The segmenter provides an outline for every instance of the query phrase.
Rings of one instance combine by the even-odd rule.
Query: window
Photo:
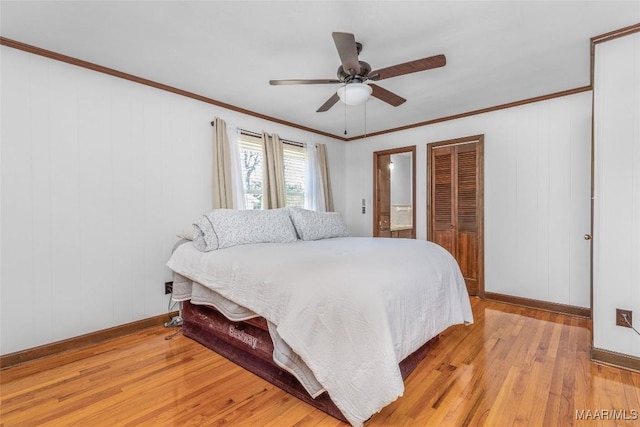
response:
[[[286,206],[304,207],[304,192],[306,164],[306,153],[304,147],[290,144],[284,144],[284,172],[285,180]]]
[[[263,179],[262,166],[263,153],[262,142],[260,138],[253,137],[242,134],[239,139],[240,160],[245,194],[245,205],[246,209],[262,209],[262,183]]]
[[[263,159],[263,151],[262,142],[260,138],[242,134],[238,140],[242,173],[245,195],[245,204],[247,209],[262,209]],[[286,143],[283,146],[286,201],[286,206],[304,207],[304,193],[306,162],[306,153],[304,147]]]

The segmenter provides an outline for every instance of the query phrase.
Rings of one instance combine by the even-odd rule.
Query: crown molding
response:
[[[358,136],[347,138],[344,140],[351,141],[401,131],[448,121],[485,113],[491,112],[546,100],[575,94],[592,90],[592,85],[571,89],[553,93],[494,106],[480,109],[458,114],[434,119],[407,125],[399,127]]]
[[[0,37],[0,45],[5,46],[52,59],[112,76],[183,96],[223,108],[234,111],[268,121],[310,132],[316,134],[340,140],[345,139],[329,133],[290,122],[242,108],[191,92],[157,82],[83,60],[10,39],[4,37]]]
[[[595,49],[595,44],[610,40],[640,31],[640,23],[632,25],[591,38],[591,81],[589,85],[526,99],[470,111],[463,113],[442,117],[366,134],[349,137],[343,137],[283,120],[256,112],[177,88],[103,66],[17,41],[0,36],[0,44],[9,47],[113,76],[166,91],[254,117],[342,141],[353,141],[425,126],[514,107],[589,91],[593,89],[593,57]]]

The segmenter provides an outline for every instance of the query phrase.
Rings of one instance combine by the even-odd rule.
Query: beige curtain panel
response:
[[[213,163],[214,167],[213,180],[213,209],[224,208],[233,208],[233,189],[231,167],[231,157],[226,126],[226,122],[219,118],[215,118],[214,131],[214,138]]]
[[[329,172],[326,147],[326,144],[316,144],[316,151],[322,186],[322,190],[324,194],[325,208],[327,212],[333,212],[334,210],[331,186]]]
[[[284,176],[284,161],[283,146],[279,137],[277,134],[270,135],[263,131],[262,136],[264,149],[263,164],[263,194],[262,209],[269,209],[285,207],[286,203]]]

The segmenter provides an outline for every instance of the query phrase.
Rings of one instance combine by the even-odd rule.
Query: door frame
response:
[[[477,254],[478,278],[478,297],[485,299],[484,266],[484,134],[470,136],[427,143],[426,162],[426,239],[432,242],[433,236],[433,228],[431,210],[431,187],[432,183],[431,174],[432,167],[431,163],[432,151],[437,148],[445,146],[464,145],[462,144],[476,143],[477,163],[477,202],[478,250]]]
[[[416,145],[411,146],[407,146],[373,152],[373,195],[372,199],[373,203],[373,220],[372,224],[373,228],[373,237],[378,237],[379,233],[378,226],[378,218],[379,212],[378,201],[378,182],[377,178],[378,164],[378,157],[380,156],[403,153],[412,153],[412,208],[413,206],[412,213],[413,235],[415,239],[416,233],[415,231],[416,227]]]

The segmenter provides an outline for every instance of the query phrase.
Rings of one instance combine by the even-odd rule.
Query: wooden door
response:
[[[428,217],[428,239],[447,249],[456,259],[460,267],[470,294],[483,296],[484,292],[483,249],[483,177],[482,169],[483,157],[483,136],[474,137],[436,143],[428,145],[429,195]]]
[[[373,234],[378,237],[391,237],[390,224],[390,172],[389,168],[390,158],[390,154],[377,155],[376,184],[377,191],[375,193],[377,220],[376,218],[377,228],[377,234]]]
[[[415,179],[416,145],[373,152],[373,237],[404,238],[415,238]],[[402,200],[402,206],[410,205],[410,224],[397,224],[397,218],[391,210],[400,207],[393,201]],[[397,179],[392,180],[392,169],[394,157],[397,165],[401,159],[404,167],[399,171],[397,166],[394,173]]]

